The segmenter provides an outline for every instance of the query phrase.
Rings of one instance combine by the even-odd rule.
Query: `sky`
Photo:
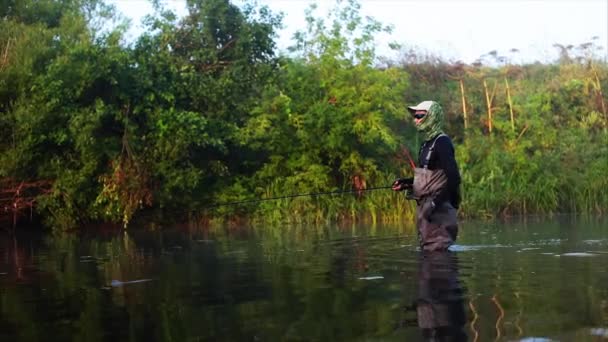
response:
[[[515,63],[547,62],[555,60],[558,55],[554,43],[577,46],[590,41],[595,37],[595,44],[602,47],[599,57],[608,59],[608,0],[379,0],[360,0],[362,15],[373,17],[384,24],[391,24],[394,28],[391,36],[378,36],[377,54],[397,58],[397,53],[388,48],[388,42],[396,42],[407,48],[412,48],[439,56],[449,60],[471,63],[494,49],[499,55],[507,56]],[[291,38],[297,30],[305,28],[304,11],[312,1],[306,0],[257,0],[261,4],[267,5],[273,12],[284,12],[284,28],[280,31],[277,42],[279,49],[284,50],[291,44]],[[133,21],[130,36],[135,36],[142,31],[139,21],[144,15],[152,11],[147,0],[108,0]],[[164,0],[168,7],[175,10],[178,15],[185,14],[185,0]],[[333,5],[333,0],[318,0],[319,8],[315,13],[323,17]],[[518,49],[518,53],[510,53],[510,49]]]

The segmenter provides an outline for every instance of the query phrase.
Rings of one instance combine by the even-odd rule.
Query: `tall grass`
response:
[[[252,224],[326,224],[334,222],[351,223],[368,223],[372,224],[389,223],[412,220],[415,212],[415,204],[405,198],[405,192],[396,193],[390,189],[379,189],[370,191],[312,196],[279,199],[264,201],[263,198],[270,198],[294,195],[297,193],[282,193],[276,184],[269,184],[259,202],[247,205],[251,211],[245,215]],[[230,220],[237,216],[242,216],[242,210],[237,208],[219,208],[210,215],[226,220]],[[385,186],[391,184],[396,177],[384,176],[382,182],[374,186]],[[350,189],[328,189],[327,191],[352,190]]]
[[[461,189],[462,201],[459,213],[462,218],[492,218],[517,215],[540,214],[552,214],[562,212],[598,214],[605,214],[608,210],[608,147],[603,147],[592,149],[583,153],[577,151],[571,159],[573,145],[567,142],[547,146],[541,150],[529,144],[511,145],[508,139],[495,139],[493,144],[485,144],[487,136],[470,136],[466,144],[457,145],[457,159],[460,167],[462,179]],[[246,215],[252,222],[260,224],[325,224],[335,222],[376,224],[380,223],[413,222],[415,213],[415,203],[406,199],[404,193],[397,193],[389,189],[363,192],[359,195],[353,193],[264,201],[252,206]],[[383,174],[372,186],[382,186],[390,184],[395,177],[390,174]],[[264,192],[265,197],[291,195],[280,192],[272,183]],[[241,215],[242,211],[235,210],[228,215]],[[340,189],[327,189],[333,191]]]

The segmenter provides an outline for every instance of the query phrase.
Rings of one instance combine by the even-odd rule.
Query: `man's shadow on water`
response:
[[[417,296],[413,305],[406,307],[406,311],[415,311],[417,323],[424,341],[467,341],[465,330],[466,319],[464,305],[464,289],[460,283],[458,261],[457,255],[453,252],[419,252],[418,257],[418,273]]]

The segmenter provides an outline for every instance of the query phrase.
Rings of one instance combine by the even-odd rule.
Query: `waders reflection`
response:
[[[418,294],[415,306],[418,324],[425,341],[467,341],[467,336],[464,330],[466,321],[463,298],[464,290],[460,283],[457,254],[449,252],[421,252],[419,259],[418,278]]]

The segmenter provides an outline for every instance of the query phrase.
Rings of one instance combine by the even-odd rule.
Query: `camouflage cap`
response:
[[[413,114],[417,111],[423,110],[428,112],[433,104],[435,102],[433,101],[424,101],[415,106],[408,106],[407,108],[410,113]]]
[[[416,123],[416,129],[422,133],[426,141],[430,140],[443,133],[444,117],[444,112],[440,104],[435,101],[424,101],[416,106],[407,107],[412,114],[419,110],[424,110],[428,113]]]

